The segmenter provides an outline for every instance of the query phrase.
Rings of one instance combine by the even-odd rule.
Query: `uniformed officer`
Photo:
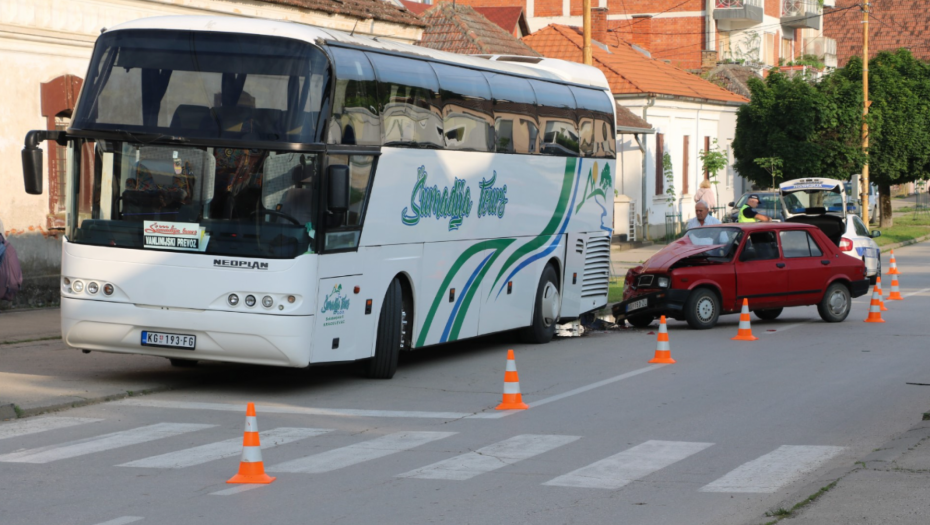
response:
[[[754,208],[758,207],[760,201],[757,194],[750,194],[745,205],[740,208],[738,215],[738,222],[742,223],[761,222],[768,222],[772,220],[771,218],[761,213],[757,212]]]

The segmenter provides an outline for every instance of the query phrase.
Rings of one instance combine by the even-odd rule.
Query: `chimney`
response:
[[[592,8],[591,7],[592,30],[592,39],[603,44],[608,44],[607,40],[608,28],[608,21],[607,19],[608,9],[604,7]]]
[[[631,39],[632,43],[639,46],[647,51],[651,51],[652,45],[652,15],[632,15],[631,30]]]

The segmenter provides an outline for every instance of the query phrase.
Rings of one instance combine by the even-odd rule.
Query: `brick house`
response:
[[[538,56],[540,55],[524,43],[510,32],[493,22],[470,6],[448,2],[443,2],[430,7],[419,16],[426,24],[426,28],[418,45],[442,51],[466,54],[515,55]]]
[[[870,10],[873,14],[869,26],[869,52],[872,57],[882,51],[894,51],[901,48],[908,48],[918,59],[930,61],[930,46],[928,42],[927,32],[930,28],[930,12],[927,5],[909,0],[885,0],[880,3],[873,3]],[[836,41],[838,65],[843,68],[851,56],[861,56],[863,41],[861,2],[857,0],[836,0],[835,8],[826,8],[824,19],[824,34]]]
[[[608,31],[604,10],[593,10],[593,64],[604,72],[617,102],[648,123],[656,132],[618,134],[618,174],[614,188],[631,201],[637,238],[654,238],[665,234],[665,214],[670,213],[681,214],[682,222],[693,216],[693,194],[706,176],[700,168],[699,151],[711,147],[715,139],[721,149],[728,149],[735,133],[737,109],[749,100],[686,71],[650,57],[647,52],[620,39],[617,32]],[[553,24],[522,39],[531,47],[546,57],[581,62],[583,39],[580,28]],[[720,207],[741,194],[748,185],[729,167],[726,172],[718,174],[717,203]],[[671,156],[673,177],[666,181],[663,156],[666,152]],[[665,193],[671,187],[672,194]]]

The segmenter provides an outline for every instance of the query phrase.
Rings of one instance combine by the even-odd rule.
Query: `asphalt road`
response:
[[[866,324],[868,297],[859,298],[844,324],[821,323],[814,308],[789,309],[775,322],[752,321],[759,342],[734,342],[739,316],[728,316],[715,330],[691,331],[682,323],[669,323],[673,365],[648,365],[656,346],[650,329],[596,333],[539,346],[522,346],[507,334],[408,354],[393,381],[364,380],[349,365],[301,370],[218,365],[178,371],[178,390],[0,423],[0,524],[120,525],[131,523],[237,524],[272,523],[525,523],[734,524],[763,523],[765,512],[810,495],[814,481],[834,469],[847,467],[915,424],[930,407],[930,388],[906,383],[930,383],[927,312],[930,307],[930,247],[926,243],[897,251],[904,302],[889,302],[884,324]],[[266,486],[226,485],[239,466],[245,402],[256,402],[264,465],[278,480]],[[528,411],[498,412],[507,348],[513,348]]]

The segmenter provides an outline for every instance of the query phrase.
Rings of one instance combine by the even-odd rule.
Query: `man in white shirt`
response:
[[[685,229],[688,230],[704,226],[722,224],[715,217],[708,215],[709,209],[707,205],[704,201],[698,201],[695,206],[695,217],[688,221]]]

